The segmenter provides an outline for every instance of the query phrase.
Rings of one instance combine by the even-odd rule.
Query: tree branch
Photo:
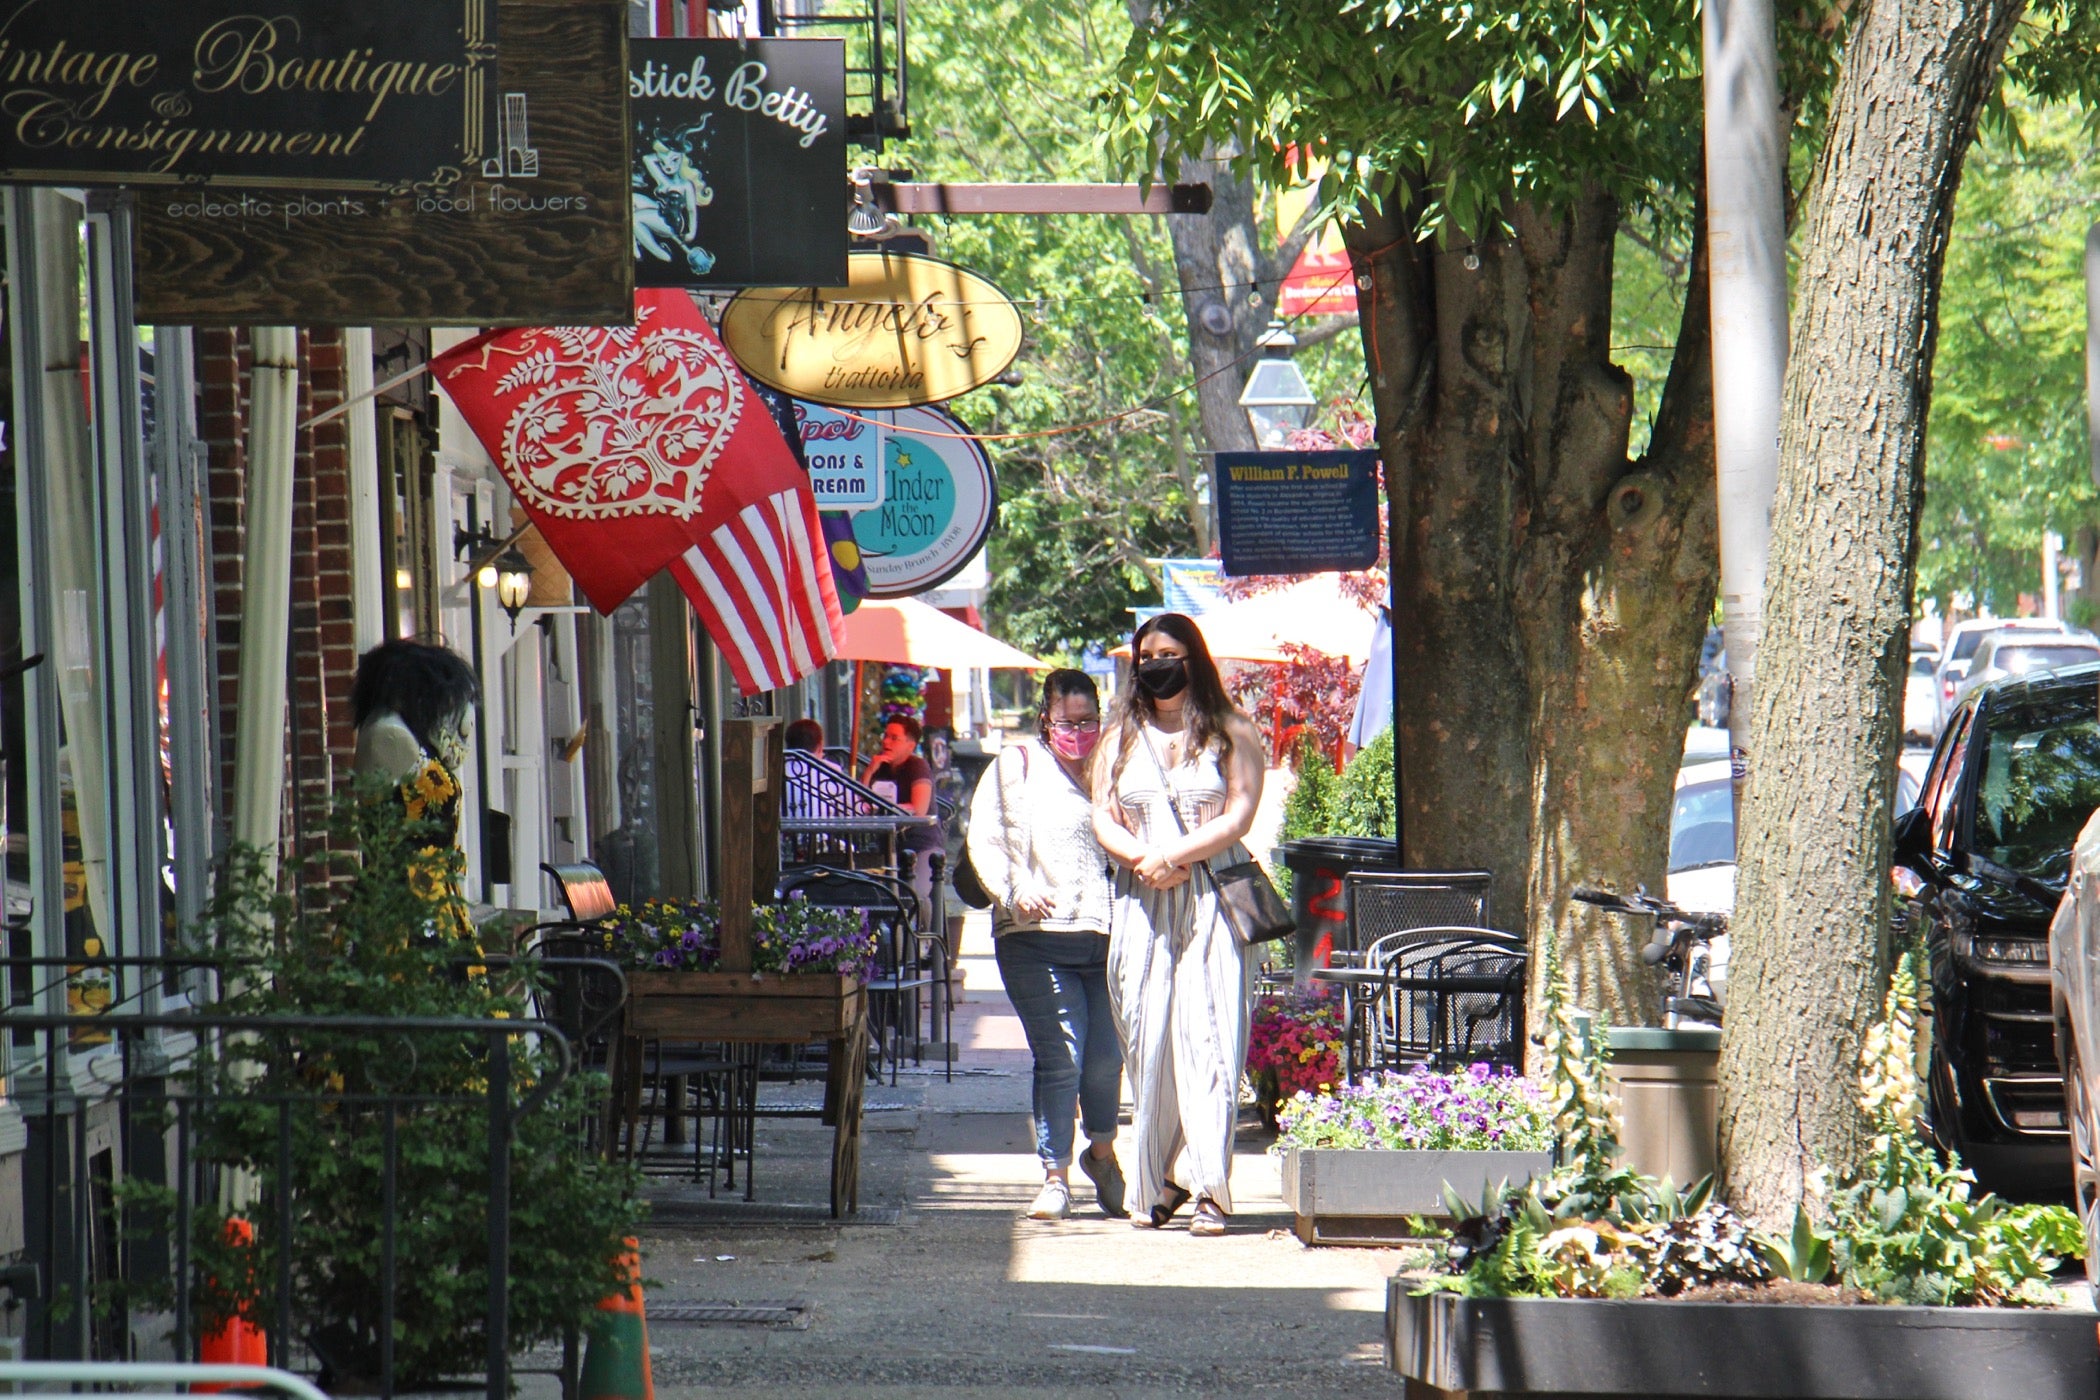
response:
[[[1305,329],[1294,329],[1292,333],[1296,339],[1299,349],[1307,349],[1326,342],[1345,332],[1357,329],[1360,324],[1360,316],[1356,312],[1322,318]]]
[[[1704,191],[1695,199],[1694,234],[1688,265],[1685,301],[1678,337],[1642,467],[1673,479],[1688,472],[1703,472],[1711,481],[1713,454],[1713,391]]]

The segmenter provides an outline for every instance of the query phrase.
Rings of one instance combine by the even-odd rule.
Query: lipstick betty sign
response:
[[[398,188],[484,156],[496,55],[495,0],[274,0],[184,0],[116,6],[69,0],[10,0],[0,13],[0,182],[158,185],[238,184],[251,187],[338,190]]]
[[[735,287],[781,283],[842,284],[846,279],[848,189],[847,185],[844,40],[659,39],[630,41],[627,94],[634,156],[631,179],[637,285]]]

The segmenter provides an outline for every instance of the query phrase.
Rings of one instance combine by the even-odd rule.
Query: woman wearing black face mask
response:
[[[1094,790],[1095,835],[1116,864],[1108,973],[1133,1097],[1133,1135],[1137,1142],[1134,1223],[1160,1228],[1193,1196],[1197,1204],[1190,1234],[1223,1235],[1231,1208],[1229,1181],[1240,1075],[1245,1059],[1249,1002],[1248,963],[1207,881],[1191,882],[1191,866],[1214,858],[1226,865],[1248,858],[1240,842],[1252,824],[1262,787],[1266,751],[1254,722],[1232,707],[1200,631],[1186,616],[1166,612],[1140,625],[1132,640],[1134,668],[1105,728]]]

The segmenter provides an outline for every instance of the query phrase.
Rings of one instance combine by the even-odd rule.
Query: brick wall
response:
[[[301,427],[296,438],[290,590],[290,665],[286,743],[289,756],[285,840],[303,837],[310,852],[323,836],[336,786],[348,778],[356,744],[349,700],[356,662],[352,631],[350,501],[347,419],[340,417],[315,427]],[[246,331],[217,329],[199,332],[200,428],[208,449],[222,776],[230,791],[238,698],[245,539],[246,445],[251,344]],[[343,401],[346,380],[341,333],[333,329],[300,333],[299,424]]]

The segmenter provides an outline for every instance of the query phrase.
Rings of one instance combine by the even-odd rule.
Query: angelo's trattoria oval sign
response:
[[[1012,302],[987,280],[963,268],[924,255],[864,251],[849,256],[849,284],[842,288],[752,288],[739,293],[724,311],[720,337],[747,373],[761,382],[810,401],[853,409],[899,408],[943,401],[989,382],[1007,369],[1021,349],[1022,319]]]

